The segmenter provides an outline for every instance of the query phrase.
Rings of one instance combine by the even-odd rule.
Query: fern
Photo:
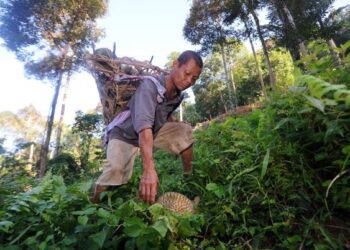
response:
[[[320,110],[324,113],[325,106],[333,106],[345,104],[347,108],[350,107],[350,91],[345,85],[341,84],[332,84],[325,81],[321,79],[311,75],[302,75],[297,78],[297,84],[308,87],[308,93],[303,95],[309,101],[311,105]]]

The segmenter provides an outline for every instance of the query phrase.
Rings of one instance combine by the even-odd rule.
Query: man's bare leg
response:
[[[183,165],[183,169],[184,173],[185,174],[187,175],[191,173],[192,169],[193,150],[193,145],[192,145],[188,147],[188,148],[184,150],[180,153]]]
[[[92,197],[91,196],[90,201],[97,204],[100,203],[100,194],[103,192],[107,191],[108,186],[98,185],[100,184],[95,184],[94,193]]]

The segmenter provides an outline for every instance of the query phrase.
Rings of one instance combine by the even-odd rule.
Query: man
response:
[[[199,77],[202,71],[203,63],[199,54],[193,51],[184,51],[173,64],[171,71],[168,75],[162,76],[156,80],[152,77],[144,79],[129,102],[128,105],[129,110],[125,119],[111,130],[109,136],[109,141],[107,149],[107,163],[101,175],[96,182],[94,195],[91,200],[94,202],[99,202],[101,192],[105,191],[108,186],[118,186],[127,183],[132,174],[134,160],[137,154],[139,147],[141,156],[143,168],[143,172],[139,186],[139,194],[141,199],[149,203],[154,203],[157,192],[158,184],[158,178],[153,157],[153,147],[163,149],[171,153],[180,155],[182,159],[184,174],[191,173],[192,149],[193,140],[192,135],[192,128],[187,124],[179,122],[174,122],[171,114],[180,104],[182,100],[181,92],[193,85]]]

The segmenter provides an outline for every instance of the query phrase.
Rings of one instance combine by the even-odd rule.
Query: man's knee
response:
[[[178,122],[176,125],[177,128],[174,134],[173,133],[173,137],[178,138],[183,138],[187,140],[193,140],[193,131],[192,127],[188,124],[182,122]]]

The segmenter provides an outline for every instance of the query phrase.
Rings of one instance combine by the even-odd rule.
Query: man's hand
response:
[[[154,168],[149,170],[144,170],[143,174],[140,181],[139,188],[139,194],[141,199],[151,204],[155,202],[155,198],[157,193],[158,183],[158,178],[157,173]]]

